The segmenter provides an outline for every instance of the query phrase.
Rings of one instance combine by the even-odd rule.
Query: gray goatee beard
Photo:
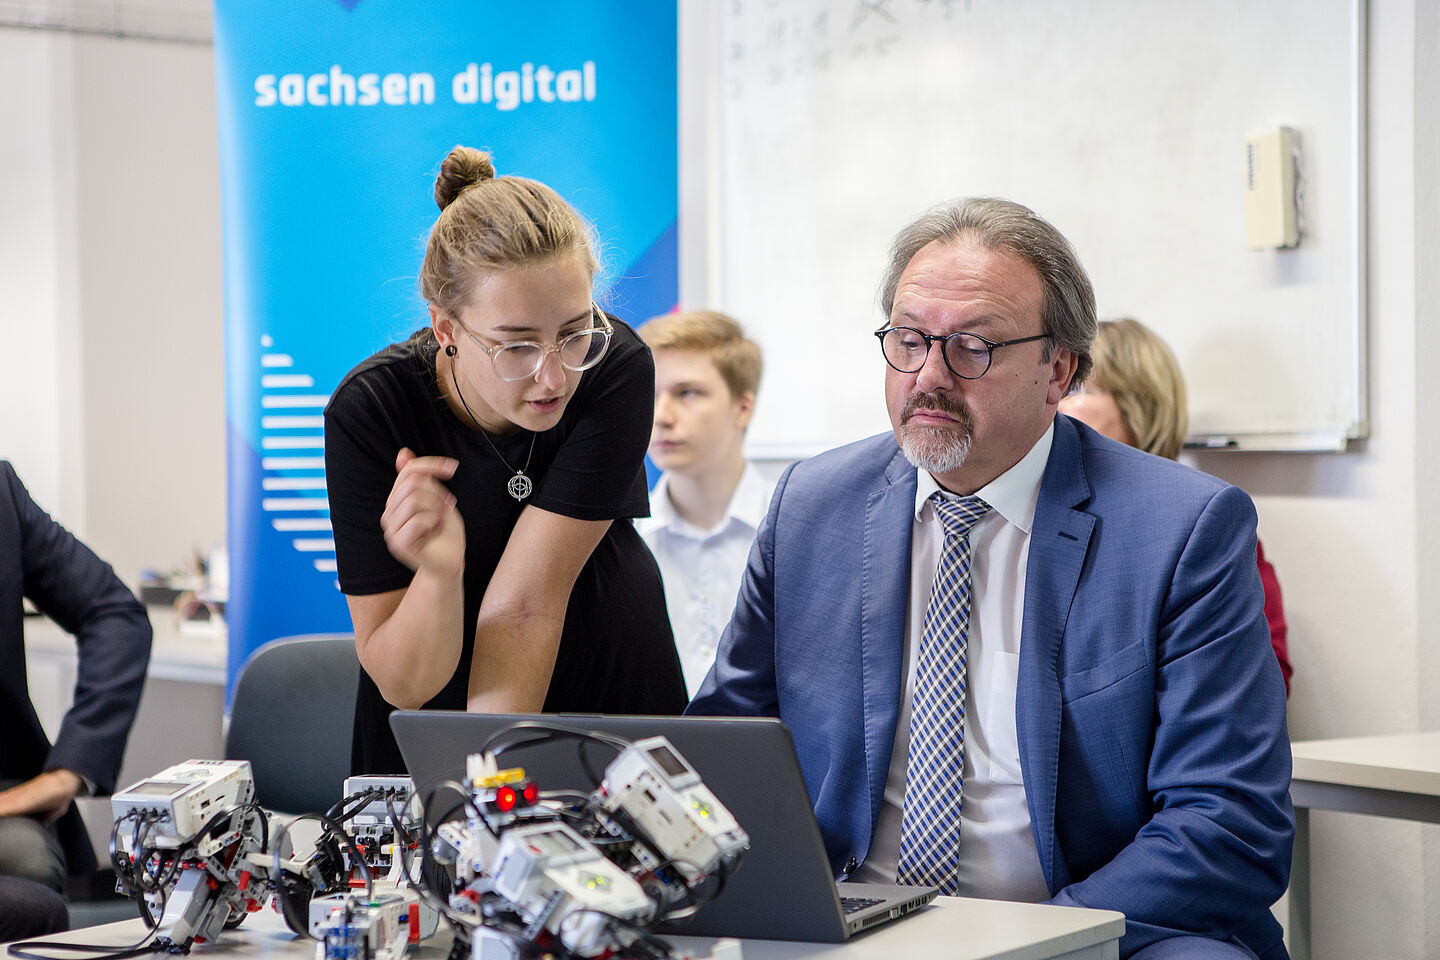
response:
[[[918,468],[927,470],[934,474],[944,474],[959,469],[967,460],[971,447],[971,437],[968,433],[958,436],[936,428],[924,428],[904,426],[902,430],[902,450],[907,460]]]
[[[916,394],[908,398],[902,411],[900,437],[902,450],[908,462],[918,468],[927,470],[934,474],[946,474],[964,466],[971,450],[973,434],[973,420],[964,404],[942,394]],[[958,418],[956,427],[934,427],[915,425],[909,422],[914,410],[920,407],[934,409]]]

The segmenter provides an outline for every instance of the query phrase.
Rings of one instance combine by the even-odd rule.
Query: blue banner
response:
[[[438,213],[430,191],[441,159],[457,143],[492,151],[498,173],[533,177],[553,187],[595,225],[600,242],[599,300],[632,324],[673,308],[678,298],[676,22],[675,0],[576,0],[526,4],[444,0],[215,0],[215,43],[221,167],[227,373],[230,689],[244,660],[257,647],[277,637],[352,630],[338,586],[325,487],[321,410],[338,380],[361,359],[429,322],[416,282],[428,229]]]

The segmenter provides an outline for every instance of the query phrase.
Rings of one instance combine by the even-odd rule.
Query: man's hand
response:
[[[53,823],[64,814],[82,786],[82,779],[73,771],[63,768],[45,772],[25,782],[0,792],[0,816],[27,815],[37,817],[47,824]]]

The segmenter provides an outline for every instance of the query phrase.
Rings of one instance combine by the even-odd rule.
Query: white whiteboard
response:
[[[1336,449],[1365,432],[1363,222],[1363,0],[726,0],[714,35],[719,48],[716,298],[762,342],[767,367],[746,448],[752,456],[801,456],[888,428],[882,396],[883,362],[871,332],[882,323],[876,293],[889,242],[899,228],[937,201],[968,195],[996,195],[1026,203],[1073,241],[1094,282],[1101,317],[1133,315],[1166,337],[1190,382],[1192,440],[1262,449]],[[1244,244],[1245,137],[1281,125],[1297,130],[1302,152],[1304,239],[1297,250],[1250,252]]]

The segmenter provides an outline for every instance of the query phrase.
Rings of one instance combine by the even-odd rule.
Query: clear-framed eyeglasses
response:
[[[614,328],[599,306],[591,302],[591,326],[562,337],[558,342],[550,343],[522,340],[489,344],[461,324],[465,334],[490,356],[497,377],[504,382],[517,382],[536,376],[549,353],[554,352],[565,369],[575,372],[587,370],[599,363],[607,351]]]
[[[987,372],[991,364],[994,350],[1003,347],[1046,339],[1050,334],[1044,334],[998,342],[970,333],[956,333],[944,336],[930,335],[909,326],[891,326],[875,331],[887,363],[898,372],[913,373],[922,370],[932,345],[938,342],[942,347],[942,357],[947,367],[955,376],[965,379],[978,379]]]

